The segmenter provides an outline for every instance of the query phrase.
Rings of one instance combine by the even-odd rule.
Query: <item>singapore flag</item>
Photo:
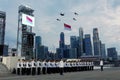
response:
[[[22,24],[29,26],[33,26],[31,27],[35,26],[35,21],[34,17],[29,15],[23,14],[22,15]]]

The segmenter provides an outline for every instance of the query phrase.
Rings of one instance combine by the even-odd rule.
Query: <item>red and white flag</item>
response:
[[[67,30],[71,30],[71,26],[65,23],[64,24],[64,29]]]

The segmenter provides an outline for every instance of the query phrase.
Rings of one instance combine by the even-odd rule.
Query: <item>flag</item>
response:
[[[64,24],[64,29],[69,30],[71,30],[71,26],[65,23]]]
[[[34,16],[23,14],[22,15],[22,24],[29,26],[33,26],[31,27],[35,26],[35,20]]]
[[[30,22],[32,22],[32,19],[30,17],[26,16],[26,19]]]

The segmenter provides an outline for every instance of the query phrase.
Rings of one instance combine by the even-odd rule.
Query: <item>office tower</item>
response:
[[[78,43],[79,41],[78,46],[79,44],[77,56],[79,59],[83,54],[83,28],[79,28],[79,39]]]
[[[70,39],[70,43],[71,47],[69,51],[69,57],[72,58],[77,58],[78,48],[78,37],[74,36],[71,36]]]
[[[78,46],[78,41],[76,36],[71,36],[70,39],[71,48],[77,48]]]
[[[93,55],[92,52],[92,47],[90,34],[85,34],[84,43],[85,56],[92,56]]]
[[[114,47],[110,47],[112,48],[107,48],[107,52],[108,58],[109,60],[113,61],[117,60],[118,55],[117,54],[116,48]]]
[[[6,18],[6,13],[1,11],[0,12],[0,45],[4,45],[5,34],[5,30]]]
[[[48,51],[48,47],[43,45],[39,46],[39,48],[38,53],[39,51],[38,55],[38,59],[43,59],[41,60],[46,59],[47,59],[47,56],[49,52]]]
[[[94,52],[94,56],[98,57],[102,56],[101,55],[100,49],[101,51],[100,46],[100,42],[99,37],[98,30],[99,29],[95,28],[93,30],[93,40]]]
[[[106,60],[106,53],[105,44],[102,43],[101,46],[101,58],[105,60]]]
[[[59,48],[64,48],[65,47],[65,43],[64,34],[65,33],[61,32],[60,35]]]
[[[2,11],[0,11],[0,56],[8,56],[8,45],[6,45],[4,44],[5,38],[5,29],[6,25],[5,27],[6,23],[6,13]]]
[[[56,51],[58,59],[64,58],[64,53],[63,55],[64,49],[62,48],[57,48]]]
[[[8,56],[8,45],[0,45],[0,56]]]
[[[35,55],[34,55],[37,60],[40,56],[39,57],[40,49],[39,51],[41,44],[42,46],[41,41],[41,37],[40,36],[36,36],[35,39]]]
[[[19,55],[19,56],[23,56],[27,59],[30,59],[34,57],[33,51],[34,43],[34,37],[35,33],[32,32],[32,27],[35,26],[35,22],[34,13],[33,15],[34,10],[27,6],[25,6],[21,5],[20,7],[19,5],[18,16],[18,24],[17,39],[17,51]]]
[[[63,31],[62,33],[61,31],[60,35],[59,48],[56,49],[57,55],[59,59],[64,58],[65,46],[66,48],[65,44],[65,40]]]
[[[70,48],[69,52],[69,56],[70,60],[71,58],[76,59],[77,57],[77,48]]]

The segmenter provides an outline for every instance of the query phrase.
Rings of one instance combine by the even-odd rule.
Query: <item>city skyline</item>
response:
[[[62,0],[60,1],[56,0],[52,2],[53,1],[43,0],[36,0],[36,2],[35,2],[32,0],[25,0],[27,1],[21,0],[22,1],[12,0],[12,1],[8,3],[8,0],[1,0],[0,3],[0,11],[2,11],[6,12],[6,24],[5,43],[10,45],[10,47],[16,48],[17,30],[18,11],[18,7],[21,5],[27,5],[34,9],[35,9],[35,27],[33,27],[33,29],[36,34],[36,36],[41,36],[43,41],[42,43],[50,48],[50,50],[53,50],[53,47],[56,47],[56,49],[59,45],[59,36],[60,32],[64,32],[65,34],[65,42],[66,44],[70,44],[70,36],[73,35],[79,35],[79,30],[78,32],[79,27],[82,27],[84,31],[85,34],[92,34],[93,27],[97,27],[99,31],[99,38],[105,43],[107,48],[112,47],[116,47],[119,55],[120,53],[120,38],[118,35],[120,32],[120,22],[119,24],[120,16],[120,5],[119,7],[120,2],[119,0],[113,1],[115,0],[89,0],[91,1],[86,0],[82,1],[83,0],[71,0],[67,2],[68,1]],[[64,30],[64,23],[67,23],[72,26],[72,31],[68,31]],[[58,15],[62,12],[65,13],[65,16],[62,16]],[[79,14],[76,16],[72,13],[76,12]],[[56,19],[60,17],[61,21],[57,21]],[[77,18],[76,19],[76,21],[72,20],[73,17]],[[90,36],[92,37],[94,35]],[[67,5],[65,4],[68,3]]]

